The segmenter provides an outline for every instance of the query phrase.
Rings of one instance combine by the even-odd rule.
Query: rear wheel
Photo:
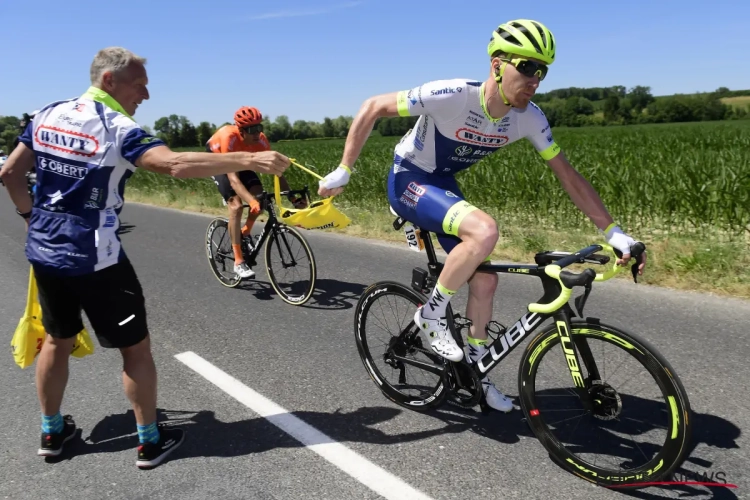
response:
[[[663,356],[640,337],[590,318],[585,320],[575,319],[571,321],[572,339],[581,361],[580,372],[585,384],[580,393],[574,387],[568,362],[560,345],[560,338],[556,325],[550,325],[533,339],[526,350],[519,369],[519,394],[526,418],[535,435],[557,463],[573,474],[603,486],[643,487],[645,483],[653,482],[669,476],[685,460],[691,433],[691,412],[687,394],[678,376]],[[581,393],[591,401],[591,407],[587,410],[582,403]]]
[[[232,248],[231,239],[228,227],[228,221],[224,218],[214,218],[208,226],[206,233],[206,252],[210,267],[214,275],[221,284],[227,287],[234,288],[241,282],[241,278],[234,272],[234,253]]]
[[[426,339],[412,319],[417,308],[426,302],[427,298],[408,287],[397,282],[383,281],[372,285],[364,291],[356,307],[354,327],[356,344],[362,361],[368,374],[385,396],[400,406],[417,411],[424,411],[440,405],[446,397],[445,375],[449,362],[432,351]],[[448,304],[447,315],[453,315]]]

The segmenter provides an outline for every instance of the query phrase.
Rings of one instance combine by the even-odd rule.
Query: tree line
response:
[[[570,87],[537,94],[533,100],[544,112],[552,127],[566,126],[570,127],[619,125],[721,120],[750,118],[750,103],[744,107],[731,106],[720,101],[726,97],[750,96],[750,90],[731,91],[723,86],[713,92],[688,95],[653,96],[650,87],[638,86],[628,89],[623,86],[585,88]],[[353,120],[352,116],[327,117],[321,122],[298,120],[291,122],[288,116],[281,115],[272,120],[268,116],[263,119],[264,132],[270,141],[334,138],[345,138]],[[172,147],[201,147],[220,126],[204,121],[195,126],[186,116],[174,114],[157,119],[152,130],[147,126],[143,127],[156,135]],[[373,127],[381,136],[401,136],[414,126],[418,117],[389,117],[377,119]],[[0,118],[0,146],[7,154],[19,130],[20,117],[4,116]]]

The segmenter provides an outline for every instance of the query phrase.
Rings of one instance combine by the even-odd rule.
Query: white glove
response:
[[[341,164],[337,169],[333,171],[318,182],[320,186],[327,189],[331,189],[344,186],[348,183],[350,176],[350,170]]]
[[[607,243],[624,254],[631,254],[631,246],[636,243],[633,238],[623,232],[619,226],[613,226],[605,235]]]

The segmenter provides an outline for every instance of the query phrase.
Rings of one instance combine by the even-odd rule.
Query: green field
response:
[[[741,233],[750,223],[750,122],[736,121],[642,126],[565,129],[555,129],[555,137],[573,165],[592,183],[617,221],[630,230],[690,230],[705,229]],[[519,141],[461,173],[458,178],[465,195],[470,201],[500,217],[522,223],[566,228],[581,227],[589,224],[572,203],[551,171],[527,141]],[[356,172],[340,200],[366,208],[386,208],[386,177],[397,138],[373,137],[367,144],[355,166]],[[273,145],[276,149],[324,175],[338,164],[343,148],[343,139],[283,142]],[[128,184],[135,189],[167,192],[178,186],[219,202],[213,183],[208,179],[179,180],[139,171]],[[315,184],[315,178],[291,166],[287,175],[294,186],[303,183]],[[267,187],[273,186],[269,179],[265,179]]]
[[[651,245],[651,282],[684,288],[711,290],[750,297],[750,165],[750,121],[726,121],[617,127],[554,129],[555,137],[572,163],[593,185],[617,222],[627,231]],[[502,236],[497,256],[517,260],[528,260],[536,251],[553,247],[565,249],[597,240],[597,234],[590,222],[576,209],[553,174],[528,142],[520,141],[485,159],[457,177],[467,199],[496,217]],[[389,226],[386,191],[386,179],[397,137],[371,137],[355,166],[356,170],[346,190],[335,202],[353,219],[353,225],[384,238],[398,237]],[[128,183],[129,198],[213,212],[223,210],[218,193],[211,179],[176,179],[139,170]],[[343,149],[343,139],[280,142],[273,147],[323,175],[337,166]],[[286,173],[293,187],[308,183],[315,193],[318,180],[292,166]],[[272,190],[272,180],[264,175],[264,185]]]
[[[750,96],[737,96],[733,97],[727,97],[721,99],[722,103],[736,107],[747,108],[750,104]]]

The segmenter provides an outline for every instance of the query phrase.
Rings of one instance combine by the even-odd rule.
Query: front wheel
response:
[[[270,283],[281,299],[290,305],[301,305],[306,303],[314,293],[317,271],[315,259],[311,248],[300,232],[295,228],[280,223],[272,230],[268,241],[265,247],[265,258],[266,268]]]
[[[570,368],[576,364],[569,345],[561,345],[557,326],[553,324],[543,330],[530,342],[521,361],[518,380],[521,403],[528,425],[556,463],[577,476],[602,486],[643,487],[648,483],[669,477],[684,460],[687,453],[691,430],[691,411],[687,394],[679,378],[666,359],[647,342],[636,335],[602,323],[592,318],[571,320],[572,340],[579,357],[583,388],[575,390]]]

